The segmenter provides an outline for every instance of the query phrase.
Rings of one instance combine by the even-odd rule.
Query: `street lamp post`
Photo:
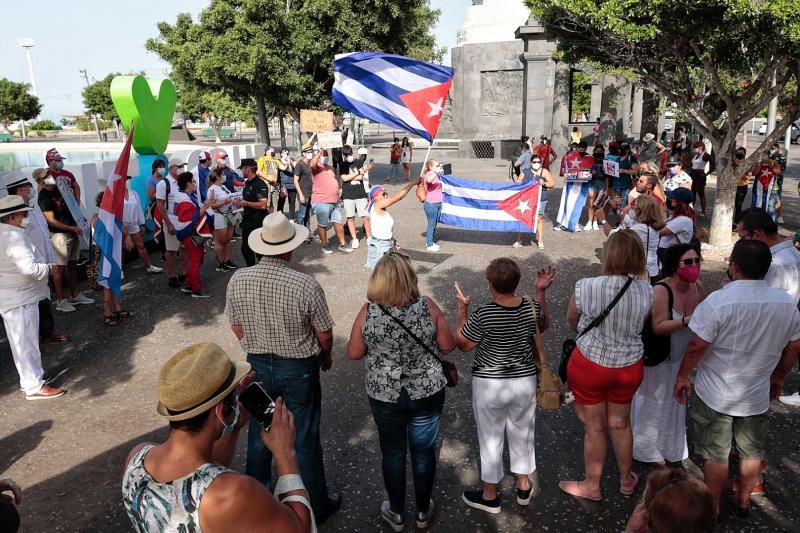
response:
[[[31,88],[33,96],[38,96],[36,86],[32,62],[31,49],[35,43],[32,38],[18,38],[18,45],[25,49],[27,58],[31,83]],[[25,121],[21,119],[23,140],[27,138],[25,127]]]

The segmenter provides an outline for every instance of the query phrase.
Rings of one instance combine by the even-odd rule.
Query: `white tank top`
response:
[[[377,211],[373,207],[370,211],[371,234],[374,238],[384,240],[389,240],[393,238],[393,226],[394,222],[392,217],[385,209],[383,215],[379,215]]]
[[[704,152],[700,154],[695,154],[692,160],[692,170],[705,170],[706,163],[703,159]]]

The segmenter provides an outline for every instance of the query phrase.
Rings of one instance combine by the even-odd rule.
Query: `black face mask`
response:
[[[597,161],[601,161],[604,159],[604,155],[602,154],[594,154],[594,159]]]
[[[745,159],[745,155],[740,153],[738,153],[734,155],[737,160],[741,160]]]
[[[666,198],[665,205],[668,211],[672,211],[674,208],[674,202],[671,200]]]

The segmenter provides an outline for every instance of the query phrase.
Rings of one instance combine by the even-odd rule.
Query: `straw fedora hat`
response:
[[[3,177],[4,186],[5,190],[23,185],[31,185],[31,183],[28,179],[22,172],[15,171],[7,174]]]
[[[171,421],[186,420],[207,411],[227,396],[249,372],[251,367],[249,363],[240,361],[232,362],[227,353],[215,343],[207,342],[190,346],[176,353],[161,367],[156,385],[158,399],[157,412],[163,417]]]
[[[655,135],[652,133],[648,133],[644,135],[643,140],[646,142],[650,142],[654,140],[655,139]]]
[[[274,212],[265,217],[261,228],[252,232],[249,236],[248,243],[252,251],[260,255],[271,256],[280,255],[291,251],[298,247],[309,236],[309,230],[303,226],[290,222],[282,212]]]
[[[21,196],[15,195],[9,195],[0,199],[0,217],[2,217],[18,212],[30,211],[31,209],[25,202]]]

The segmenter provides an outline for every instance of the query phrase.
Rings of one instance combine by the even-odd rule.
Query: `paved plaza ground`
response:
[[[203,282],[212,299],[194,300],[166,287],[166,276],[147,276],[139,260],[126,267],[123,305],[135,315],[114,328],[102,326],[100,301],[70,314],[56,313],[57,328],[72,335],[73,343],[43,346],[44,367],[59,376],[54,384],[70,391],[64,398],[46,402],[24,401],[6,341],[0,342],[0,478],[11,477],[23,487],[22,532],[127,531],[131,528],[121,503],[120,488],[124,457],[137,442],[165,439],[167,425],[156,415],[155,378],[160,365],[176,351],[194,342],[214,340],[237,358],[244,356],[223,315],[226,286],[230,275],[214,272],[213,258],[205,260]],[[573,479],[582,473],[582,430],[571,405],[556,413],[537,412],[536,441],[539,492],[528,508],[516,505],[510,476],[503,481],[503,512],[496,516],[465,508],[460,491],[479,482],[477,434],[471,406],[470,367],[473,355],[455,352],[450,357],[461,369],[462,383],[448,391],[441,431],[441,452],[434,495],[439,509],[432,532],[534,531],[621,532],[642,490],[641,485],[633,499],[620,496],[613,456],[609,457],[603,481],[604,502],[596,505],[578,501],[559,492],[558,479]],[[317,242],[298,248],[293,262],[298,269],[315,276],[324,287],[335,321],[334,367],[322,376],[323,398],[322,436],[329,488],[343,494],[344,506],[319,531],[366,532],[387,531],[376,511],[384,498],[377,435],[364,390],[364,363],[346,360],[344,350],[355,315],[365,301],[368,276],[362,268],[366,255],[366,245],[351,254],[322,255]],[[422,292],[435,298],[453,325],[457,313],[452,284],[457,280],[478,306],[490,299],[482,272],[489,260],[502,255],[517,259],[523,267],[522,292],[531,292],[534,270],[549,263],[558,266],[558,277],[548,295],[553,322],[544,339],[551,364],[557,360],[562,340],[571,334],[565,320],[567,303],[577,279],[598,274],[602,232],[558,233],[546,222],[544,251],[528,246],[512,250],[514,236],[439,227],[440,254],[424,252],[425,216],[413,193],[392,209],[398,241],[416,263]],[[755,498],[749,524],[735,523],[724,509],[722,531],[799,531],[800,411],[773,403],[768,451],[767,496]],[[504,180],[508,163],[494,160],[452,160],[454,175],[487,180]],[[797,179],[786,179],[787,226],[795,230],[800,223]],[[725,266],[717,257],[704,263],[703,283],[714,290],[723,282]],[[245,437],[241,436],[234,468],[243,469]],[[547,217],[555,217],[560,191],[552,191]],[[800,157],[792,157],[788,174],[800,176]],[[800,384],[800,376],[794,370],[787,384],[793,389]],[[374,181],[381,182],[388,165],[378,167]],[[685,466],[697,472],[696,455]],[[637,464],[635,470],[644,475],[649,467]],[[406,516],[413,517],[413,502],[408,502]],[[242,264],[237,242],[234,261]],[[742,323],[745,328],[766,326]]]

